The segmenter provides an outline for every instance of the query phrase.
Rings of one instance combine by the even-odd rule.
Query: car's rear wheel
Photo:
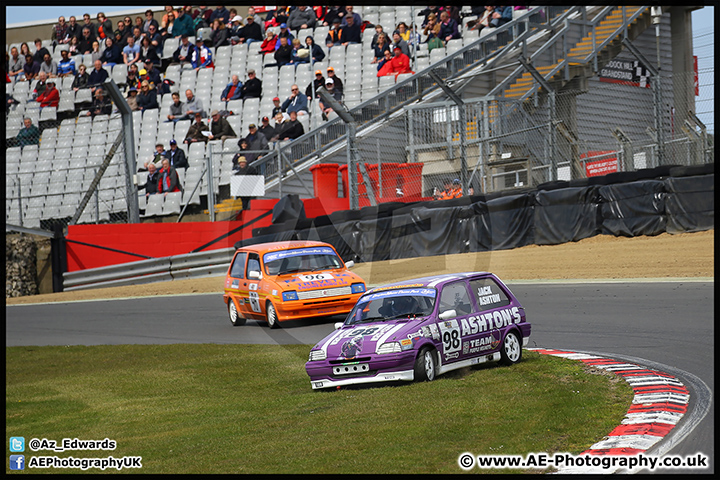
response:
[[[500,363],[504,365],[511,365],[519,362],[522,356],[522,347],[521,342],[518,336],[514,331],[511,331],[506,334],[501,350],[501,358]]]
[[[268,325],[271,329],[279,328],[279,322],[276,311],[274,306],[270,301],[266,305],[266,318]]]
[[[432,381],[435,379],[437,372],[436,368],[437,364],[435,358],[435,354],[433,350],[427,347],[424,347],[416,359],[414,369],[414,378],[418,381]]]
[[[234,301],[230,298],[228,308],[230,321],[233,326],[240,326],[246,324],[246,319],[240,316]]]

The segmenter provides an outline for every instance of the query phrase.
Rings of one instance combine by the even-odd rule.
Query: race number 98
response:
[[[459,326],[457,320],[452,320],[450,321],[446,321],[439,324],[445,354],[450,353],[460,350],[461,344],[461,336]]]

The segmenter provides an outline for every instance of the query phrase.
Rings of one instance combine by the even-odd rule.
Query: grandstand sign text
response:
[[[619,171],[618,170],[618,162],[616,156],[609,156],[611,155],[615,155],[615,152],[603,151],[592,151],[581,155],[581,159],[587,158],[588,160],[583,163],[585,163],[586,175],[587,177],[600,176]]]
[[[645,88],[650,88],[650,77],[645,68],[640,65],[639,61],[618,60],[611,61],[600,70],[599,77],[599,81],[610,83],[616,83]]]

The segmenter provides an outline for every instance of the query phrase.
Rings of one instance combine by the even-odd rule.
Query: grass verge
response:
[[[309,345],[178,345],[134,346],[6,347],[6,436],[60,440],[64,438],[116,440],[115,451],[33,452],[26,449],[26,464],[33,455],[104,457],[142,456],[142,473],[459,473],[458,456],[465,451],[477,455],[567,452],[578,454],[603,437],[621,421],[631,402],[632,390],[619,377],[586,373],[582,364],[526,351],[522,362],[511,367],[486,366],[465,369],[441,376],[434,382],[342,389],[338,391],[312,391],[304,368]]]

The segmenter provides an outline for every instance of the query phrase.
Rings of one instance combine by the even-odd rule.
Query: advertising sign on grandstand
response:
[[[623,60],[612,60],[600,70],[599,79],[601,82],[616,83],[644,88],[650,88],[650,79],[649,74],[645,68],[641,65],[639,61]]]
[[[600,176],[619,171],[618,170],[618,163],[615,151],[590,151],[585,154],[581,154],[581,159],[589,159],[583,163],[585,163],[586,177]]]

